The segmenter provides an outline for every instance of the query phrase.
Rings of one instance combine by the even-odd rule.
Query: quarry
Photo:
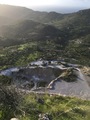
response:
[[[11,76],[13,79],[12,84],[15,88],[29,92],[44,93],[55,94],[67,96],[76,96],[85,99],[90,99],[90,87],[89,85],[90,81],[90,77],[85,75],[86,74],[82,73],[79,67],[81,66],[73,64],[57,61],[50,61],[43,60],[39,60],[32,62],[24,67],[11,68],[3,71],[2,70],[0,74],[6,75],[7,76]]]

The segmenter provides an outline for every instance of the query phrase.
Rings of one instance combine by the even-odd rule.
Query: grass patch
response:
[[[90,110],[87,108],[90,107],[90,101],[83,100],[75,98],[66,97],[58,96],[43,95],[31,94],[27,94],[29,95],[25,95],[23,100],[20,106],[21,106],[21,108],[25,113],[24,119],[26,120],[30,120],[30,119],[34,120],[38,120],[39,116],[39,114],[43,115],[44,114],[48,114],[48,116],[50,119],[51,120],[87,120],[88,116],[88,112],[90,112]],[[38,103],[38,99],[39,99],[43,100],[43,104],[39,102]],[[20,120],[23,119],[23,115],[20,119]]]

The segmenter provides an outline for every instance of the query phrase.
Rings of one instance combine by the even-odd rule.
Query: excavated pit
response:
[[[3,71],[2,70],[0,74],[2,75],[11,76],[13,79],[12,85],[13,85],[20,90],[24,91],[28,93],[28,92],[32,92],[32,91],[37,93],[41,93],[41,94],[46,92],[50,94],[58,94],[68,96],[76,96],[80,98],[87,99],[89,99],[90,101],[90,84],[87,82],[90,81],[90,77],[86,78],[88,77],[83,73],[81,71],[78,67],[78,65],[70,64],[66,64],[64,61],[62,64],[55,61],[56,62],[51,61],[53,62],[44,61],[46,62],[41,61],[37,61],[29,64],[28,66],[19,68],[11,68]]]
[[[28,89],[34,88],[35,89],[39,87],[47,87],[50,82],[55,79],[59,76],[60,76],[61,73],[65,71],[65,70],[66,69],[62,70],[60,68],[48,66],[47,67],[39,66],[32,66],[34,67],[23,68],[21,69],[17,72],[13,72],[12,74],[13,80],[14,78],[13,83],[15,84],[20,87],[20,86],[24,88],[25,88],[26,85]],[[31,86],[33,87],[30,87]]]

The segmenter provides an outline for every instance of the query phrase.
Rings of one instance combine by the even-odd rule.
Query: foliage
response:
[[[18,101],[20,96],[20,94],[18,98],[18,94],[13,88],[9,88],[5,86],[6,87],[3,86],[2,88],[0,85],[0,97],[1,95],[0,100],[0,120],[10,120],[10,118],[12,118],[14,116],[15,112],[17,109],[17,108],[19,101]]]
[[[74,98],[58,96],[57,95],[53,95],[51,96],[46,94],[46,95],[29,94],[27,95],[25,95],[23,100],[22,101],[21,106],[22,112],[23,110],[25,114],[21,116],[20,120],[22,119],[27,120],[31,119],[34,120],[38,120],[39,116],[39,114],[48,114],[48,116],[50,119],[51,120],[66,120],[64,119],[71,120],[87,120],[88,116],[88,114],[90,111],[89,106],[90,108],[90,101],[83,100]],[[43,102],[43,104],[38,102],[38,99],[41,99]]]
[[[4,75],[0,75],[0,85],[11,85],[12,79],[11,77],[5,76]]]
[[[13,66],[17,66],[15,65],[20,66],[22,65],[22,66],[27,64],[31,62],[32,61],[37,60],[35,59],[39,58],[39,52],[37,50],[37,46],[36,42],[30,42],[30,43],[18,45],[17,47],[17,45],[15,46],[3,48],[0,52],[0,56],[1,54],[0,59],[0,64],[1,68],[5,66],[8,67]]]

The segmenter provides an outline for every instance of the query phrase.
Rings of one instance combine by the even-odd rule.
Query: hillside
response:
[[[2,95],[2,99],[0,98],[2,107],[0,110],[0,119],[3,120],[10,120],[12,118],[18,118],[15,120],[31,120],[29,119],[35,120],[39,120],[43,118],[44,117],[49,119],[50,120],[66,120],[64,119],[70,120],[74,120],[72,119],[79,120],[89,120],[90,116],[90,110],[89,105],[90,107],[90,101],[83,100],[75,98],[65,97],[54,95],[47,95],[49,94],[44,95],[30,94],[23,93],[19,91],[19,93],[18,93],[13,89],[6,89],[4,88],[2,92],[0,90],[0,92]],[[5,97],[3,94],[4,91]],[[0,107],[1,108],[1,106]]]
[[[0,5],[0,120],[9,120],[14,117],[15,118],[19,118],[15,120],[90,120],[90,9],[78,11],[77,13],[64,14],[53,12],[41,12],[32,10],[24,7],[5,5]],[[75,98],[75,96],[79,98]]]
[[[0,28],[0,44],[1,48],[4,47],[8,47],[16,45],[24,44],[30,42],[36,42],[36,51],[39,52],[40,56],[45,59],[57,59],[61,57],[67,59],[71,62],[73,58],[74,59],[76,60],[74,62],[86,65],[90,65],[89,58],[90,60],[89,50],[90,52],[90,38],[90,32],[89,34],[90,28],[90,16],[89,18],[90,9],[84,10],[79,11],[79,12],[68,14],[62,14],[54,12],[46,13],[48,12],[42,12],[34,11],[30,9],[16,6],[0,5],[0,19],[1,24],[2,24]],[[9,21],[11,20],[14,22],[13,23]],[[2,48],[1,51],[3,51]],[[5,19],[8,18],[7,20]],[[3,48],[6,49],[8,48]],[[8,56],[9,58],[9,53]]]
[[[79,11],[79,12],[68,14],[62,14],[54,12],[48,12],[50,13],[44,12],[34,11],[30,9],[22,7],[15,6],[1,5],[0,6],[0,10],[1,8],[0,12],[1,26],[3,26],[4,28],[4,30],[8,31],[7,27],[5,28],[3,25],[13,24],[16,26],[12,26],[14,27],[18,27],[17,26],[19,27],[19,25],[20,24],[16,25],[15,24],[19,23],[25,20],[26,22],[26,20],[30,20],[45,24],[54,26],[58,28],[63,32],[64,32],[64,39],[66,35],[66,38],[71,39],[81,37],[85,35],[89,34],[90,28],[90,16],[89,18],[90,9],[84,10]],[[18,28],[14,30],[15,31],[17,31]],[[23,31],[18,31],[19,33]],[[11,29],[10,33],[12,31]],[[3,29],[2,27],[1,30]],[[7,21],[6,19],[7,17]],[[23,27],[22,29],[24,29]],[[8,33],[9,35],[9,32]]]
[[[42,35],[44,35],[44,37],[48,36],[48,37],[52,36],[50,37],[55,36],[57,37],[60,33],[60,30],[59,29],[55,27],[50,25],[44,24],[30,20],[24,20],[22,21],[17,23],[13,25],[5,26],[1,27],[1,36],[9,38],[13,38],[14,37],[18,38],[22,38],[22,39],[26,37],[27,36],[26,40],[27,38],[32,39],[33,37],[33,40],[36,34],[38,36],[38,33],[40,37],[40,33]],[[38,39],[38,37],[36,38]]]
[[[0,26],[7,24],[8,25],[9,24],[10,26],[10,24],[15,22],[21,19],[24,19],[26,15],[27,17],[29,13],[33,11],[33,10],[28,9],[23,7],[14,6],[6,5],[0,5],[0,16],[3,17],[9,18],[9,22],[8,19],[5,24],[4,21],[2,25],[1,23]],[[5,18],[2,19],[5,20]]]
[[[1,26],[5,24],[9,24],[10,26],[10,22],[13,23],[17,21],[20,20],[28,20],[26,19],[30,20],[33,20],[38,22],[41,21],[39,22],[44,23],[52,21],[56,19],[58,19],[62,18],[63,15],[55,12],[49,12],[51,13],[43,12],[36,11],[23,7],[16,6],[4,5],[0,5],[0,15],[1,17],[6,17],[12,20],[5,22],[7,23],[2,22],[4,23],[0,25]],[[5,20],[4,18],[2,19]],[[12,21],[13,19],[13,22]]]

